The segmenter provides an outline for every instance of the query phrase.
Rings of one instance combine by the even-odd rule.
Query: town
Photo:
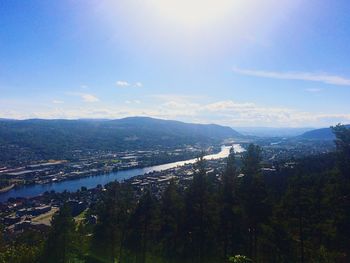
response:
[[[76,220],[86,220],[92,224],[96,223],[96,215],[84,216],[87,209],[97,203],[105,189],[105,185],[98,185],[89,189],[83,186],[77,191],[70,192],[66,191],[60,192],[51,191],[35,197],[27,198],[17,197],[0,204],[0,218],[7,238],[12,239],[24,231],[30,229],[37,231],[48,231],[52,217],[64,203],[68,203]],[[0,168],[0,176],[8,178],[10,182],[18,187],[23,184],[42,184],[53,183],[65,180],[72,180],[83,177],[109,173],[115,171],[136,168],[159,163],[153,160],[162,155],[162,151],[131,151],[127,152],[97,154],[88,158],[83,158],[76,162],[71,162],[64,160],[55,160],[14,168]],[[307,141],[299,144],[291,143],[287,140],[263,139],[257,142],[261,145],[264,166],[260,169],[265,176],[276,173],[276,167],[281,165],[281,160],[288,160],[295,157],[299,158],[306,155],[329,152],[332,148],[326,143]],[[163,192],[172,181],[176,183],[180,189],[186,189],[193,178],[193,164],[185,164],[183,165],[160,171],[154,171],[124,180],[124,183],[131,185],[135,195],[138,199],[147,188],[156,198],[160,198]],[[172,159],[162,159],[174,161],[198,157],[204,151],[199,147],[190,146],[183,149],[176,149],[166,155]],[[226,158],[207,160],[207,175],[219,181],[225,165]],[[293,169],[295,163],[290,161],[282,161],[284,168]],[[234,154],[239,167],[242,156],[242,152]],[[217,152],[217,147],[208,147],[207,153]],[[248,146],[248,142],[242,142],[243,148]],[[9,191],[13,186],[8,188]]]
[[[91,206],[97,203],[102,194],[105,190],[104,186],[98,185],[97,187],[90,189],[83,187],[76,192],[66,192],[61,193],[51,192],[47,192],[42,195],[30,198],[11,198],[5,203],[0,203],[0,218],[3,220],[0,222],[4,227],[4,233],[6,233],[6,238],[12,239],[26,230],[31,229],[37,231],[48,231],[52,217],[65,202],[69,205],[72,211],[72,215],[78,220],[82,219],[85,211]],[[162,171],[152,172],[147,174],[134,177],[123,182],[131,185],[134,193],[137,197],[141,196],[146,189],[151,191],[155,197],[160,198],[161,194],[171,181],[173,181],[182,188],[186,188],[193,179],[193,164],[188,164],[180,166]],[[212,176],[220,181],[220,175],[225,165],[225,159],[207,160],[207,174]],[[96,223],[96,218],[93,214],[86,218],[91,224]],[[236,154],[236,158],[240,158],[241,154]],[[63,165],[61,163],[56,165]]]
[[[88,224],[96,224],[97,217],[93,214],[85,215],[88,208],[94,206],[100,199],[102,194],[106,191],[105,186],[99,185],[97,187],[89,189],[83,186],[80,190],[73,192],[65,191],[61,193],[52,191],[30,198],[10,198],[7,202],[0,204],[0,216],[6,238],[10,240],[14,238],[25,231],[30,230],[44,232],[49,230],[52,217],[59,209],[64,204],[68,204],[76,221],[82,220],[86,220]],[[146,190],[150,191],[152,195],[159,199],[164,191],[171,182],[175,182],[180,189],[186,189],[193,179],[194,168],[193,164],[187,164],[179,166],[161,171],[156,171],[126,179],[123,183],[129,184],[133,190],[135,197],[140,198]],[[219,182],[226,163],[226,158],[206,160],[206,172],[208,176]],[[276,168],[272,163],[266,164],[260,169],[265,176],[272,175],[276,172]],[[50,166],[61,167],[68,164],[64,162],[55,162],[46,164],[40,167]],[[234,154],[238,167],[242,156],[242,152]],[[293,168],[295,163],[291,162],[283,162],[284,168]],[[244,173],[237,176],[243,177]],[[36,165],[35,169],[40,169]]]
[[[54,183],[62,181],[103,174],[129,169],[146,167],[156,165],[195,158],[199,156],[203,150],[199,145],[189,146],[182,148],[168,149],[170,150],[138,151],[116,152],[96,151],[85,153],[76,153],[77,157],[75,160],[46,160],[30,163],[26,165],[15,164],[10,167],[4,166],[0,167],[0,193],[8,191],[15,187],[20,187],[21,185]],[[204,150],[208,154],[217,152],[221,147],[209,147]]]

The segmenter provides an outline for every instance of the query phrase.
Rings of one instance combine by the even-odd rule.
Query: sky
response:
[[[67,119],[90,118],[105,118],[112,119],[130,116],[145,116],[199,123],[213,123],[237,127],[324,127],[340,123],[350,123],[350,15],[350,4],[348,0],[116,0],[28,0],[1,0],[0,5],[0,118],[26,119],[31,118],[62,118]]]

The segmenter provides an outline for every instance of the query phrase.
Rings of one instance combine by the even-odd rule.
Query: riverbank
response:
[[[90,170],[85,172],[79,172],[63,174],[59,177],[52,178],[38,181],[34,181],[28,182],[24,184],[16,184],[15,187],[17,189],[22,189],[20,188],[36,185],[40,185],[53,184],[62,182],[67,181],[72,181],[89,177],[99,176],[114,173],[136,169],[146,169],[150,167],[165,166],[170,164],[186,162],[195,160],[201,154],[198,152],[185,156],[177,156],[173,158],[167,162],[160,160],[161,161],[154,160],[153,162],[144,164],[144,162],[139,163],[135,165],[126,167],[120,167],[112,169],[107,170],[103,169],[93,169],[94,171]],[[215,156],[221,152],[222,148],[217,146],[212,146],[207,150],[208,152],[207,158],[213,156]]]
[[[9,191],[15,187],[15,184],[12,184],[8,186],[0,189],[0,194],[3,193],[5,193]]]
[[[196,163],[196,158],[188,160],[141,168],[131,169],[92,176],[89,176],[72,180],[68,180],[57,182],[53,182],[49,184],[42,184],[26,185],[20,188],[16,188],[0,195],[0,202],[4,202],[8,200],[8,198],[25,197],[34,197],[50,191],[60,192],[67,191],[73,192],[78,190],[82,187],[90,188],[94,188],[98,185],[104,185],[113,181],[121,181],[140,175],[155,171],[160,171],[187,164]],[[243,152],[244,150],[238,143],[231,146],[222,146],[220,152],[216,154],[211,154],[204,157],[206,159],[219,159],[227,157],[229,155],[231,147],[234,147],[236,153]]]

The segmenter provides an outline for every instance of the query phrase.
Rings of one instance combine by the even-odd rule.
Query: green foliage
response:
[[[236,255],[234,256],[229,258],[229,262],[236,263],[248,263],[253,261],[251,260],[245,256],[241,255]]]
[[[182,238],[183,238],[181,231],[181,226],[183,223],[185,213],[184,208],[184,203],[183,196],[181,196],[177,187],[173,180],[163,193],[160,206],[160,216],[159,221],[160,227],[159,231],[163,234],[159,237],[160,248],[161,254],[164,258],[169,259],[176,259],[180,258],[183,250],[183,247],[179,245],[183,242]]]
[[[22,245],[16,245],[8,246],[4,248],[0,251],[0,263],[37,263],[38,261],[39,255],[41,251],[40,252],[40,247],[31,246],[20,244]]]
[[[239,193],[241,206],[243,210],[243,215],[246,228],[245,230],[249,240],[249,246],[248,253],[251,258],[258,258],[258,239],[261,231],[261,227],[264,222],[266,222],[270,212],[270,206],[268,202],[268,198],[265,183],[260,172],[261,154],[261,150],[259,146],[250,144],[242,159],[243,166],[242,169],[244,175],[239,185]]]
[[[43,255],[41,261],[47,263],[58,263],[79,262],[79,258],[81,257],[81,244],[80,239],[76,230],[76,225],[74,220],[67,205],[64,205],[57,214],[55,214],[53,218],[51,223],[52,227],[45,245]]]
[[[186,253],[190,254],[196,262],[204,262],[205,254],[210,255],[213,249],[213,243],[215,239],[215,225],[214,223],[217,211],[216,209],[214,195],[211,195],[210,187],[207,175],[206,174],[206,162],[201,156],[194,166],[194,172],[193,181],[186,194],[185,204],[186,206],[186,217],[187,221],[185,224],[187,235],[187,242]]]
[[[219,239],[222,244],[222,256],[225,258],[230,254],[236,253],[240,246],[237,244],[242,242],[242,237],[238,225],[241,219],[241,210],[238,204],[238,199],[236,183],[237,181],[237,173],[236,162],[234,152],[231,152],[227,159],[227,163],[224,171],[221,178],[222,181],[219,187],[220,192],[219,193],[219,224],[218,228],[219,234]]]
[[[140,263],[223,263],[228,261],[238,263],[248,262],[271,263],[316,263],[350,262],[350,188],[348,172],[341,167],[347,167],[348,157],[348,140],[350,131],[339,126],[335,130],[337,141],[337,155],[330,154],[296,160],[292,168],[286,167],[284,163],[276,163],[276,174],[264,176],[261,171],[261,148],[251,144],[242,159],[242,168],[237,167],[234,155],[230,155],[220,177],[212,177],[207,174],[207,162],[201,157],[194,166],[194,180],[183,186],[172,181],[164,190],[160,196],[153,194],[152,187],[134,191],[128,183],[112,183],[107,185],[99,203],[91,208],[86,214],[98,215],[98,223],[94,226],[88,226],[83,223],[77,228],[67,208],[63,207],[52,221],[52,229],[44,247],[42,262],[90,262],[113,263],[117,262]],[[34,262],[41,253],[40,248],[32,250],[34,244],[28,241],[36,238],[24,237],[17,243],[0,247],[0,259],[4,262]]]
[[[333,131],[336,136],[336,138],[335,142],[338,155],[338,165],[342,173],[346,178],[347,176],[347,180],[350,180],[350,128],[346,128],[345,126],[338,124],[337,126],[333,127],[332,126]]]
[[[18,263],[38,263],[39,259],[42,252],[43,238],[40,233],[31,231],[27,231],[17,236],[13,242],[6,244],[2,237],[2,228],[0,225],[0,263],[5,263],[9,262]]]
[[[122,249],[126,240],[127,229],[134,203],[133,196],[129,187],[124,184],[115,183],[107,186],[107,191],[97,208],[98,222],[94,230],[91,246],[91,257],[101,260],[104,262],[109,262],[119,258],[120,261],[123,256]]]

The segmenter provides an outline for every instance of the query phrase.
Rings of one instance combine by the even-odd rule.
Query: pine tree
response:
[[[335,141],[338,158],[338,166],[342,174],[347,180],[348,181],[350,181],[350,129],[345,127],[345,126],[338,124],[337,126],[333,127],[332,128],[334,133],[336,137]]]
[[[181,226],[184,219],[184,214],[183,199],[178,192],[178,190],[175,182],[171,181],[169,185],[164,192],[161,199],[160,210],[160,222],[159,237],[161,245],[161,250],[163,255],[167,261],[171,262],[175,262],[181,256],[182,248],[182,237]]]
[[[220,195],[219,204],[220,208],[219,235],[221,239],[223,250],[223,257],[226,258],[230,255],[234,255],[237,249],[240,240],[238,226],[238,216],[235,211],[237,203],[237,199],[235,191],[235,183],[237,176],[237,171],[235,163],[235,154],[232,148],[227,159],[227,163],[224,171],[221,178]]]
[[[213,200],[213,193],[210,192],[210,187],[206,173],[206,162],[203,157],[200,157],[194,165],[194,175],[192,184],[190,185],[186,194],[186,219],[187,245],[187,254],[191,256],[194,262],[202,263],[211,256],[211,252],[215,249],[215,226],[214,222],[215,214],[215,200]]]
[[[256,262],[258,259],[258,238],[261,224],[265,222],[270,212],[270,209],[267,200],[267,193],[265,184],[262,177],[260,165],[261,161],[261,149],[259,146],[250,144],[242,159],[243,166],[242,171],[244,175],[240,187],[240,201],[244,211],[249,239],[249,257],[254,259]]]
[[[141,197],[134,212],[131,217],[129,226],[130,232],[128,240],[129,247],[132,252],[136,255],[136,263],[145,263],[147,260],[147,256],[151,249],[155,239],[155,234],[158,229],[157,220],[158,214],[157,207],[157,203],[150,191],[146,190],[144,194]]]
[[[78,250],[78,240],[76,232],[76,226],[68,205],[64,205],[59,211],[53,218],[51,224],[52,227],[50,232],[45,246],[43,255],[42,262],[49,263],[63,263],[74,262],[77,258],[79,256],[77,252]]]
[[[131,191],[127,185],[116,182],[107,186],[107,190],[97,210],[98,222],[94,230],[94,234],[91,247],[92,252],[90,257],[95,258],[95,260],[104,260],[108,262],[114,262],[117,260],[122,261],[125,239],[126,239],[128,222],[129,220],[131,211],[134,205],[133,202],[133,196]]]
[[[337,126],[333,127],[333,131],[336,136],[336,141],[335,139],[338,161],[338,167],[340,174],[338,180],[338,186],[336,190],[337,199],[335,204],[339,210],[337,212],[338,216],[337,221],[338,237],[343,250],[344,250],[347,260],[350,260],[350,196],[350,129],[342,125],[338,124]]]

